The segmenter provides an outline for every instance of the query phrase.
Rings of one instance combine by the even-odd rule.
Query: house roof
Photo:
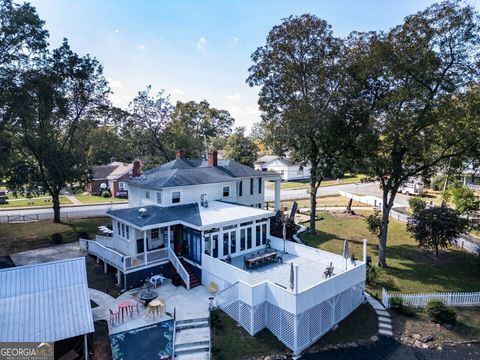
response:
[[[116,167],[115,165],[109,165],[104,165],[92,166],[92,179],[95,180],[105,180],[109,174],[110,174],[114,171]]]
[[[87,281],[85,258],[78,258],[12,268],[0,270],[0,342],[52,342],[93,332],[94,328]]]
[[[256,164],[260,164],[260,165],[274,160],[278,158],[279,158],[279,156],[273,155],[266,155],[257,159]]]
[[[129,184],[149,188],[156,189],[179,186],[226,182],[234,180],[235,178],[252,177],[277,177],[277,174],[268,173],[255,170],[232,160],[218,160],[218,166],[208,166],[208,162],[200,159],[177,159],[145,172],[140,176],[129,180]]]
[[[122,163],[118,163],[117,167],[107,176],[108,181],[109,180],[113,180],[117,179],[130,172],[132,172],[133,168],[133,164],[129,163],[128,164]],[[115,163],[112,164],[116,164],[116,161]]]
[[[124,163],[115,161],[106,165],[92,166],[92,180],[114,180],[119,178],[124,175],[133,170],[133,164],[129,163]]]
[[[303,165],[299,162],[294,162],[292,161],[288,158],[282,158],[278,157],[262,164],[262,166],[266,166],[277,161],[284,165],[288,167],[293,166],[299,166]]]
[[[133,225],[140,228],[156,226],[168,223],[177,223],[181,222],[193,225],[198,228],[204,227],[211,227],[225,223],[234,222],[242,220],[244,222],[254,218],[271,217],[275,212],[221,201],[210,201],[208,207],[203,207],[196,203],[165,207],[161,207],[153,205],[125,209],[111,210],[106,213],[118,219],[128,222]],[[142,208],[146,209],[146,215],[142,217],[139,211]]]

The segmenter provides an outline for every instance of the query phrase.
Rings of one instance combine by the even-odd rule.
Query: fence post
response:
[[[385,289],[383,287],[382,290],[382,303],[384,306],[384,307],[388,309],[390,305],[389,296]]]

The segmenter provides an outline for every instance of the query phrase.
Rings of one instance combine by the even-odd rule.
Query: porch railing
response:
[[[188,273],[183,265],[175,254],[173,250],[170,248],[168,248],[168,258],[179,274],[181,278],[185,284],[187,289],[190,289],[190,277]]]
[[[124,268],[124,256],[118,252],[103,245],[93,240],[79,239],[80,247],[81,249],[93,254],[101,259],[105,262],[109,264],[118,268]]]

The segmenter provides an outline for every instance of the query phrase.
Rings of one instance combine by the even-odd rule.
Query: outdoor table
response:
[[[153,319],[155,316],[155,314],[162,316],[164,315],[164,304],[162,301],[158,300],[152,300],[148,305],[148,311],[146,315],[146,316],[148,319],[151,315]]]
[[[245,259],[245,262],[250,266],[252,266],[258,262],[263,259],[273,259],[277,257],[277,253],[276,251],[272,251],[270,252]]]
[[[131,305],[130,301],[126,300],[127,301],[124,301],[119,304],[118,305],[119,310],[122,318],[122,322],[124,322],[124,310],[127,315],[128,315],[129,308]]]

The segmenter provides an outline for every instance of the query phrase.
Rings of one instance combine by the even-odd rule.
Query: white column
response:
[[[238,254],[240,250],[240,227],[238,223],[235,230],[236,234],[236,254]]]
[[[218,253],[218,257],[219,259],[223,258],[224,254],[223,255],[224,241],[224,235],[223,226],[220,230],[219,235],[218,244],[217,242],[218,250],[217,248]]]
[[[366,262],[367,260],[367,239],[364,239],[363,242],[363,261]]]
[[[147,234],[146,230],[143,231],[144,237],[144,264],[147,265]]]
[[[275,209],[276,211],[280,210],[280,179],[276,179],[275,182]]]
[[[171,227],[169,226],[167,226],[167,240],[168,248],[172,247],[171,246]]]
[[[84,359],[87,360],[89,359],[88,352],[88,339],[87,334],[84,334]]]
[[[205,244],[204,231],[201,231],[201,254],[202,254],[204,254]],[[201,256],[200,254],[200,259],[201,257]]]
[[[298,278],[299,265],[295,264],[297,265],[294,265],[294,281],[295,289],[294,287],[295,293],[296,294],[298,294],[299,284],[299,276]]]

